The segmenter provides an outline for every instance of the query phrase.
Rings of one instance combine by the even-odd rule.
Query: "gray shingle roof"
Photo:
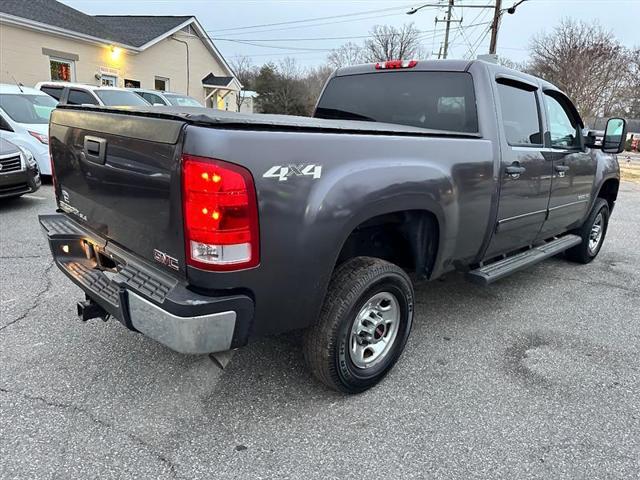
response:
[[[191,16],[92,16],[74,9],[55,0],[0,0],[0,12],[84,34],[127,45],[139,47],[186,21]]]
[[[225,87],[229,85],[232,81],[234,77],[221,76],[217,76],[210,72],[207,76],[202,79],[202,84],[205,85],[219,87]]]
[[[134,46],[139,47],[183,23],[192,17],[188,16],[107,16],[100,15],[93,17],[105,26],[105,28],[118,38],[121,43]]]

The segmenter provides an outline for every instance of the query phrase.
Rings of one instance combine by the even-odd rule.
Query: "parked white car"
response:
[[[66,82],[47,81],[36,83],[35,88],[49,95],[58,101],[62,105],[90,105],[113,106],[148,106],[149,103],[130,89]]]
[[[13,84],[0,84],[0,134],[1,138],[21,147],[31,153],[35,159],[42,175],[51,175],[48,142],[48,127],[50,114],[56,106],[58,102],[45,93],[35,89]]]
[[[189,96],[176,93],[162,91],[142,89],[137,88],[132,90],[140,96],[153,105],[175,106],[196,107],[205,107],[195,99]]]

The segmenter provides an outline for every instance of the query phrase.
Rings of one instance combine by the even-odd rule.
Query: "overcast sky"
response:
[[[435,15],[443,16],[445,9],[436,7],[425,8],[410,16],[405,13],[408,8],[425,4],[446,3],[446,0],[431,0],[413,3],[401,0],[131,0],[63,0],[66,4],[89,14],[154,15],[195,15],[208,32],[224,56],[230,59],[236,55],[248,55],[257,65],[267,61],[277,61],[288,56],[294,57],[304,65],[317,65],[324,61],[329,50],[349,41],[360,43],[374,25],[386,24],[399,26],[412,21],[423,33],[423,45],[427,51],[437,51],[444,36],[444,23],[438,24],[434,31]],[[543,30],[550,30],[563,17],[571,17],[588,21],[598,20],[602,26],[614,32],[617,38],[627,46],[640,46],[640,0],[529,0],[519,6],[515,15],[504,15],[499,35],[498,54],[516,61],[524,60],[527,55],[527,46],[531,36]],[[452,24],[450,58],[465,58],[472,49],[476,54],[487,53],[489,40],[488,29],[492,14],[492,9],[464,8],[464,5],[481,5],[492,4],[494,0],[456,0],[455,18],[462,19],[463,30],[458,29],[457,24]],[[503,7],[510,7],[517,0],[503,0]]]

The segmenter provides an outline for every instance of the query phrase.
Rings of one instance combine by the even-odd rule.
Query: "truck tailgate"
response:
[[[52,114],[50,128],[50,148],[56,182],[56,194],[59,207],[100,235],[150,261],[161,259],[166,270],[185,273],[183,227],[180,195],[179,160],[184,121],[78,110],[56,109]]]

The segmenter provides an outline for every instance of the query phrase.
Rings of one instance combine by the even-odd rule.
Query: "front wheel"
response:
[[[384,260],[367,257],[356,257],[339,266],[332,277],[318,323],[310,328],[305,334],[304,351],[306,361],[313,374],[323,383],[333,389],[347,393],[359,393],[371,387],[381,380],[397,361],[403,351],[412,326],[414,303],[414,293],[410,279],[401,268]]]
[[[590,214],[584,224],[575,233],[582,238],[582,242],[576,246],[567,251],[567,258],[575,262],[585,264],[591,262],[598,254],[602,246],[607,231],[610,212],[608,202],[602,198],[598,198],[595,203]]]

